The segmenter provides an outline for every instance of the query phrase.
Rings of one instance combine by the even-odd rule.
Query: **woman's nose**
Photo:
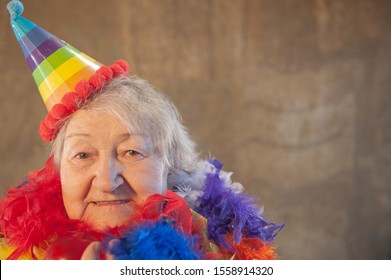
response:
[[[118,161],[113,155],[109,157],[101,157],[96,164],[95,176],[93,182],[93,186],[103,192],[112,192],[116,189],[121,185],[122,185],[124,181],[121,173],[122,169],[121,165]]]

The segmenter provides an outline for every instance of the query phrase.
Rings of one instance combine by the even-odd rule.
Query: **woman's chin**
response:
[[[92,207],[97,209],[90,209],[93,211],[87,211],[87,212],[83,219],[85,222],[97,230],[102,230],[119,227],[124,227],[128,226],[130,222],[132,217],[135,213],[134,207],[127,205],[123,205],[119,206],[104,206]]]
[[[120,228],[129,226],[131,220],[128,215],[128,217],[124,218],[115,217],[115,219],[108,219],[102,218],[98,220],[92,220],[86,221],[90,226],[96,230],[102,231],[103,230],[115,228],[120,227]]]

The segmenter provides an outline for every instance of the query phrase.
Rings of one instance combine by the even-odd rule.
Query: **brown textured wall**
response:
[[[242,183],[250,193],[259,197],[259,204],[264,205],[267,217],[286,226],[277,239],[281,259],[378,259],[391,258],[391,109],[391,1],[379,0],[164,0],[61,1],[26,0],[24,16],[107,65],[119,57],[128,60],[136,74],[145,78],[168,94],[178,106],[189,129],[204,155],[212,154],[224,161],[226,170],[235,171],[233,179]],[[40,169],[49,151],[39,138],[37,128],[46,111],[9,25],[5,0],[1,0],[0,27],[0,82],[2,86],[0,97],[0,179],[3,195],[6,188],[22,180],[30,169]]]

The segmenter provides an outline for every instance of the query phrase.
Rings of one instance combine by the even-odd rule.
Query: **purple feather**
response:
[[[208,161],[216,168],[215,172],[206,174],[205,186],[203,194],[198,200],[199,206],[195,210],[208,219],[208,237],[217,244],[221,244],[227,249],[232,251],[225,241],[224,235],[232,233],[233,237],[234,243],[239,244],[243,236],[250,238],[259,238],[265,242],[272,242],[277,234],[284,226],[268,222],[262,217],[262,210],[255,205],[253,198],[244,193],[235,192],[230,186],[230,181],[218,176],[222,168],[222,163],[215,159]]]

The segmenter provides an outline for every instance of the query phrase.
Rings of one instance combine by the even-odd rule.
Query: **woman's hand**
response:
[[[98,260],[99,258],[99,254],[101,247],[101,243],[97,241],[90,243],[84,251],[82,255],[81,260]]]
[[[90,243],[84,251],[82,255],[81,260],[99,260],[100,258],[100,252],[102,247],[102,243],[97,241],[95,241]],[[120,241],[118,239],[114,239],[108,242],[107,250],[104,254],[106,260],[114,260],[114,255],[110,254],[110,250],[114,244],[115,244]]]

